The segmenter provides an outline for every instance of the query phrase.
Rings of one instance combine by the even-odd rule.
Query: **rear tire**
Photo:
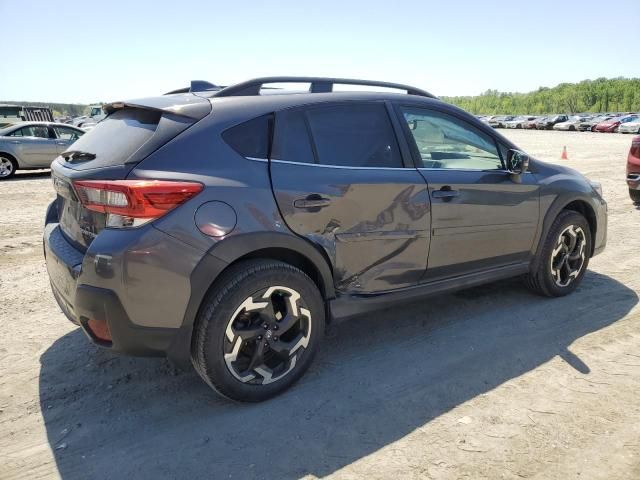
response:
[[[299,379],[310,365],[321,343],[324,332],[325,314],[323,298],[314,282],[298,268],[279,261],[258,259],[240,262],[222,275],[203,301],[194,331],[191,356],[194,367],[206,383],[223,396],[237,401],[256,402],[265,400],[284,391]]]
[[[18,167],[16,160],[11,156],[4,153],[0,153],[0,180],[5,180],[12,177],[15,173]]]
[[[560,213],[551,226],[538,255],[534,260],[530,272],[525,278],[525,283],[529,289],[539,294],[550,297],[558,297],[566,295],[574,291],[582,280],[588,266],[592,242],[589,224],[583,215],[574,211],[565,210]]]
[[[629,193],[631,200],[635,203],[640,203],[640,190],[629,189]]]

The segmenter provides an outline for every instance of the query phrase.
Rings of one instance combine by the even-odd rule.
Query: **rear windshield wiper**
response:
[[[66,151],[60,155],[68,161],[81,160],[92,160],[96,158],[96,155],[92,153],[76,150],[72,150]]]

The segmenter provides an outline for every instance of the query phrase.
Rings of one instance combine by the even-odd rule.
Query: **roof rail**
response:
[[[166,93],[164,95],[176,94],[185,93],[193,93],[209,91],[220,91],[223,87],[218,86],[206,81],[198,80],[192,80],[189,87],[180,88]]]
[[[335,84],[344,85],[356,85],[380,87],[404,90],[410,95],[414,95],[433,98],[438,98],[428,92],[411,86],[401,84],[377,81],[337,78],[309,77],[277,76],[272,77],[264,77],[253,79],[223,88],[213,95],[216,97],[239,96],[252,96],[259,95],[261,89],[264,84],[275,83],[310,83],[310,93],[325,93],[332,92]]]

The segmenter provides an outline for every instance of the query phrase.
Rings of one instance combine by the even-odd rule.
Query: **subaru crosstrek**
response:
[[[553,298],[571,293],[583,279],[590,258],[604,249],[606,241],[606,205],[599,186],[571,169],[530,158],[507,139],[471,115],[417,88],[397,84],[326,78],[269,77],[222,88],[202,81],[160,97],[106,104],[106,117],[52,163],[52,180],[58,198],[47,208],[44,247],[53,292],[63,312],[98,345],[126,354],[167,356],[182,365],[191,363],[210,387],[233,400],[258,401],[280,393],[303,375],[321,344],[326,323],[449,291],[520,275],[532,290]],[[288,83],[305,84],[303,94],[274,88]],[[353,84],[384,87],[385,92],[354,91]]]

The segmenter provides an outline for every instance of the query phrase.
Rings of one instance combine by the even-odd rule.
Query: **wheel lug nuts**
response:
[[[267,326],[269,325],[265,323],[264,325],[263,323],[263,327],[266,331],[267,330],[269,326]]]
[[[278,339],[278,336],[274,336],[273,339],[274,341],[278,341],[279,337]]]
[[[261,339],[263,338],[262,335],[260,335],[256,338],[259,340],[263,340]]]
[[[276,324],[274,325],[273,325],[272,329],[274,330],[278,330],[278,325]]]

